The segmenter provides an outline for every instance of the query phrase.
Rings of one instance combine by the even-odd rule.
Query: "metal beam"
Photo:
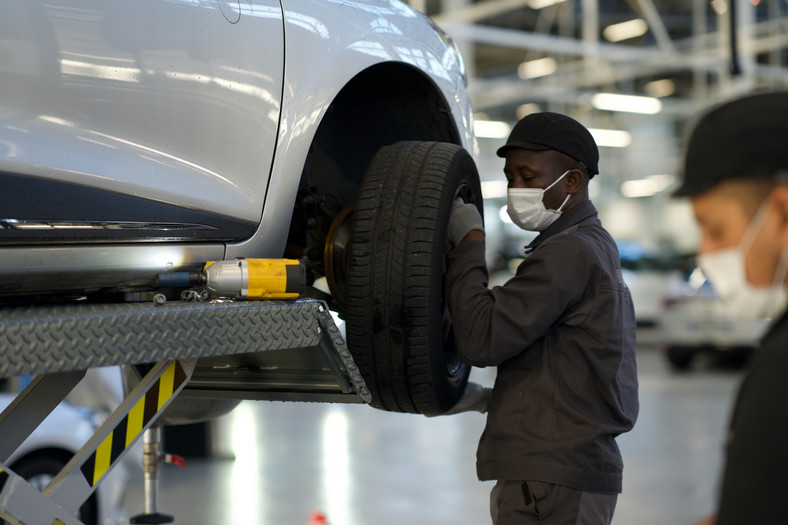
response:
[[[716,79],[714,93],[705,88],[703,96],[696,96],[696,107],[702,107],[730,91],[726,68],[728,53],[726,19],[720,16],[719,31],[707,32],[704,13],[707,8],[701,0],[695,1],[694,13],[696,17],[693,37],[671,40],[651,0],[635,0],[655,33],[664,32],[661,45],[644,47],[599,42],[594,13],[598,0],[582,0],[584,41],[567,36],[558,36],[535,31],[524,31],[456,22],[444,22],[445,29],[458,40],[567,57],[589,59],[599,67],[587,68],[587,60],[563,61],[558,71],[549,78],[530,81],[524,85],[514,74],[495,81],[478,81],[471,78],[470,91],[475,108],[482,109],[525,101],[542,96],[548,100],[563,103],[571,103],[584,88],[589,89],[628,81],[635,78],[687,70],[693,71],[695,79],[706,79],[709,73]],[[751,56],[788,47],[788,16],[739,27],[742,36],[741,51]],[[757,67],[753,70],[756,85],[761,81],[774,82],[785,77],[781,69],[788,75],[788,69],[777,67],[767,68]],[[477,4],[484,5],[503,7],[517,5],[507,0]],[[678,114],[692,104],[687,101],[674,105]],[[555,86],[567,89],[562,91]]]
[[[532,32],[460,23],[447,23],[442,26],[453,38],[461,40],[469,40],[479,43],[510,48],[547,52],[555,54],[593,57],[598,55],[604,59],[616,62],[633,62],[670,56],[671,55],[653,47],[647,48],[638,48],[624,45],[597,43],[590,44],[573,38],[542,34]]]
[[[640,48],[619,44],[589,44],[574,38],[478,25],[450,23],[443,26],[454,38],[503,47],[562,55],[590,57],[598,56],[602,59],[619,64],[663,64],[671,70],[686,68],[700,68],[707,71],[716,72],[720,65],[719,61],[727,57],[727,53],[721,53],[720,39],[726,37],[716,32],[674,41],[674,52],[666,52],[654,47]],[[788,24],[788,17],[759,23],[753,26],[754,40],[750,42],[744,42],[742,46],[748,53],[762,53],[788,47],[788,35],[784,34]]]
[[[655,47],[635,47],[623,44],[589,43],[573,38],[544,34],[533,32],[455,22],[446,22],[441,25],[453,38],[509,48],[546,52],[560,55],[593,56],[599,53],[600,58],[616,62],[636,62],[644,59],[663,58],[676,59],[678,53],[680,59],[687,61],[687,52],[713,51],[717,55],[721,38],[726,38],[717,31],[673,41],[673,51],[668,52]],[[788,17],[760,22],[752,25],[752,42],[743,42],[742,46],[749,52],[762,53],[788,46],[788,41],[784,35],[788,30]]]
[[[663,50],[669,52],[674,50],[673,42],[652,0],[634,0],[642,13],[656,40],[659,47]]]
[[[45,375],[40,375],[34,378],[26,388],[18,395],[14,399],[0,415],[0,434],[3,438],[0,442],[0,462],[5,462],[67,395],[85,375],[85,370]]]
[[[490,0],[469,5],[461,9],[441,13],[432,17],[435,22],[441,25],[453,22],[466,23],[470,23],[478,21],[525,7],[529,4],[530,0]]]
[[[708,0],[692,0],[693,36],[699,38],[708,33],[707,20]],[[708,96],[708,76],[707,72],[699,68],[693,69],[692,94],[694,100],[699,103]]]
[[[600,54],[599,41],[599,0],[582,0],[582,41],[587,53],[583,55],[586,69],[590,73],[599,69]]]
[[[478,81],[471,85],[471,96],[476,110],[485,110],[489,108],[503,105],[538,101],[542,100],[572,106],[583,106],[589,104],[588,93],[559,83],[562,87],[557,87],[555,83],[549,84],[532,84],[527,81],[513,82],[509,80],[488,80]],[[660,114],[676,117],[685,117],[715,101],[709,100],[697,102],[687,99],[672,98],[663,100],[663,106]]]

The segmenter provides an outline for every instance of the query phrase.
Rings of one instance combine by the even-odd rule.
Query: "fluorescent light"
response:
[[[506,122],[482,120],[476,120],[474,123],[474,132],[477,137],[482,138],[488,138],[499,139],[508,137],[510,131],[510,127]]]
[[[670,79],[662,79],[660,80],[656,80],[648,83],[644,86],[644,90],[651,96],[657,98],[666,97],[672,95],[676,92],[676,84],[674,80]]]
[[[612,147],[621,148],[629,146],[631,143],[631,136],[628,132],[619,130],[614,130],[593,128],[589,128],[589,131],[592,135],[596,143],[600,147]]]
[[[629,95],[625,95],[609,93],[596,93],[591,98],[591,103],[595,108],[603,110],[648,114],[656,114],[661,110],[662,104],[657,98]]]
[[[549,75],[555,72],[557,68],[557,62],[551,56],[543,58],[521,63],[518,68],[518,74],[521,78],[525,79],[541,77]]]
[[[726,0],[712,0],[711,5],[715,12],[719,15],[724,15],[728,9],[728,5]]]
[[[487,181],[481,181],[481,186],[482,194],[484,199],[493,199],[506,197],[508,184],[506,180],[489,180]]]
[[[540,9],[566,1],[567,0],[528,0],[527,3],[528,6],[533,9]]]
[[[632,20],[608,26],[603,30],[603,35],[609,42],[617,42],[641,36],[645,34],[648,30],[648,26],[644,19],[637,18]]]
[[[539,105],[534,103],[527,103],[521,105],[517,107],[515,113],[518,120],[519,120],[530,114],[541,112],[541,109]]]
[[[668,174],[660,174],[658,175],[653,175],[640,179],[626,181],[622,183],[620,189],[623,196],[628,198],[649,197],[657,194],[663,191],[672,185],[675,180],[675,176]]]

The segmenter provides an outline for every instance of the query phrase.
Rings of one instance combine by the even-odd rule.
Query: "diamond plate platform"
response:
[[[287,301],[187,302],[178,301],[157,305],[152,303],[90,304],[0,308],[0,377],[57,373],[105,366],[150,363],[168,360],[247,354],[277,350],[302,349],[327,344],[353,389],[364,401],[369,402],[369,393],[324,303],[316,300]]]

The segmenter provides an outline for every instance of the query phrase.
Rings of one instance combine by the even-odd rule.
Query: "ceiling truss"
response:
[[[439,7],[431,16],[458,42],[469,65],[471,95],[478,110],[490,113],[511,111],[512,106],[536,101],[548,105],[584,105],[588,94],[597,91],[612,91],[642,95],[642,85],[661,76],[680,79],[682,88],[662,101],[666,116],[677,117],[689,114],[713,102],[759,88],[771,88],[788,86],[788,70],[783,51],[788,45],[788,7],[785,0],[700,0],[678,1],[632,0],[566,0],[540,10],[532,9],[535,0],[441,0]],[[609,43],[600,38],[601,25],[641,17],[648,25],[648,36],[624,43]],[[541,78],[523,79],[517,76],[518,62],[544,56],[555,57],[559,65],[553,74]],[[510,66],[496,62],[494,70],[485,61],[485,56],[504,56],[511,57]]]

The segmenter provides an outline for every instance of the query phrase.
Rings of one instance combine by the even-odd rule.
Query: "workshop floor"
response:
[[[236,459],[190,460],[185,469],[165,466],[160,478],[159,509],[175,516],[177,524],[232,524],[305,525],[311,511],[324,511],[330,525],[448,525],[489,523],[488,494],[493,484],[475,480],[475,446],[484,424],[484,416],[477,413],[435,418],[381,412],[366,406],[245,402],[217,425],[225,450],[233,450]],[[619,499],[614,525],[689,524],[711,512],[721,465],[721,442],[731,403],[743,372],[700,365],[685,375],[670,371],[648,332],[641,333],[639,351],[641,415],[634,431],[618,439],[625,460],[624,491]],[[130,516],[142,511],[142,473],[133,471],[124,507]],[[474,380],[492,385],[494,371],[474,370]]]

